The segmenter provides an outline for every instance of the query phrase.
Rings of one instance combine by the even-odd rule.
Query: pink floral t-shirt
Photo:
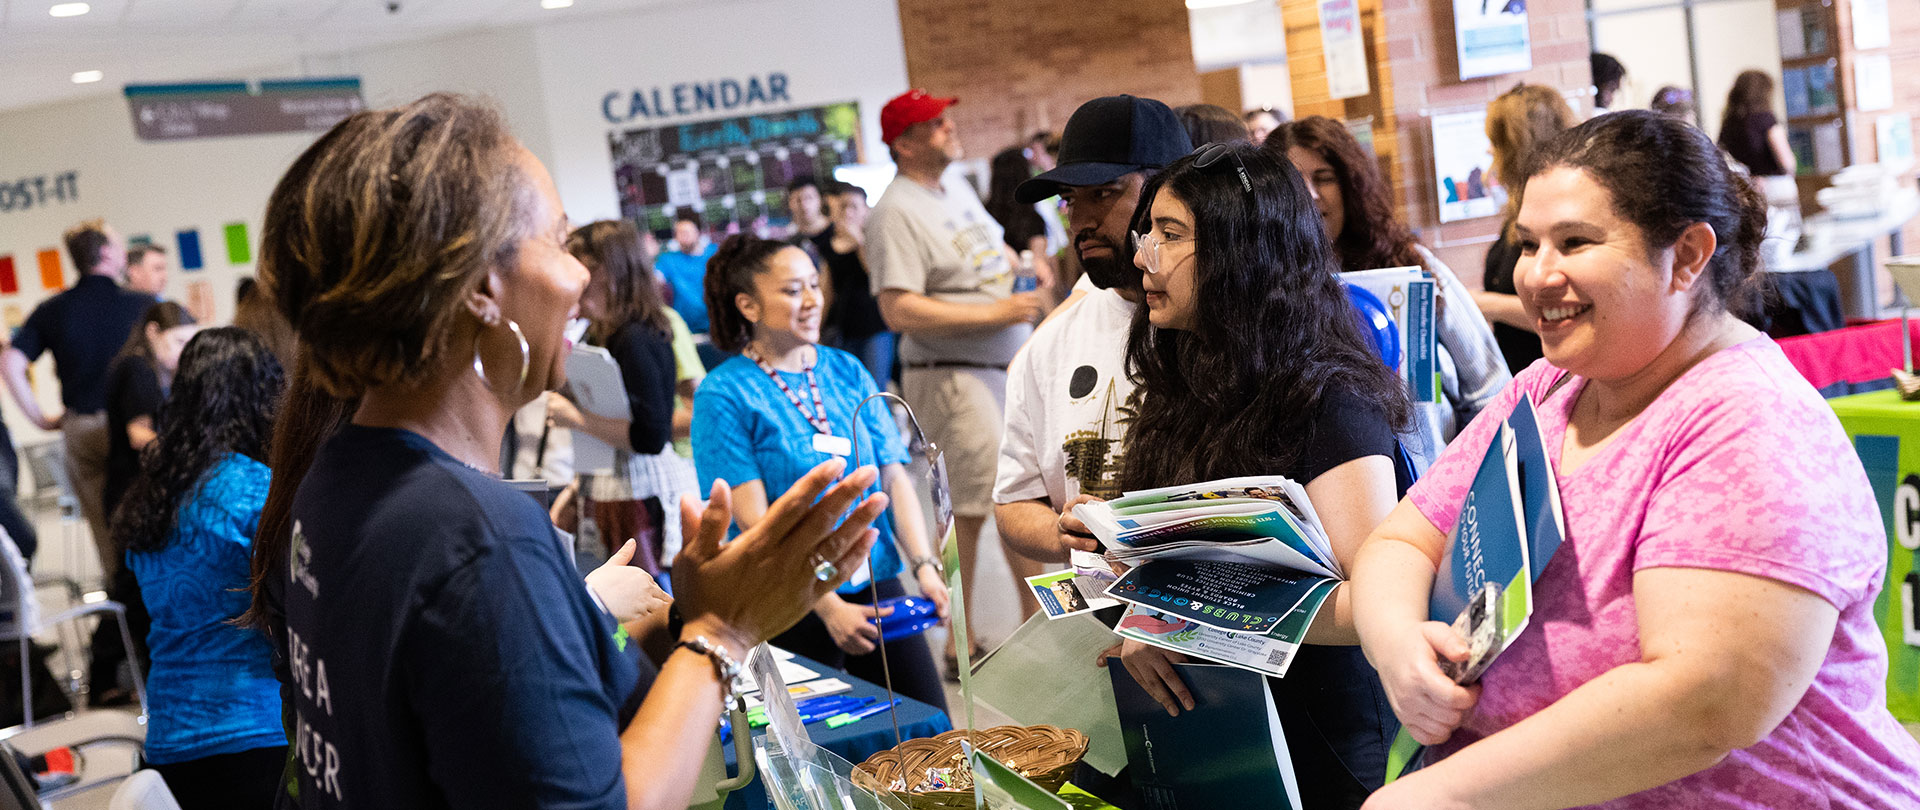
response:
[[[1887,653],[1872,612],[1887,564],[1887,540],[1868,480],[1836,417],[1769,338],[1762,336],[1722,350],[1689,370],[1577,471],[1559,476],[1567,537],[1536,584],[1536,610],[1530,625],[1484,676],[1482,697],[1469,720],[1438,753],[1450,753],[1528,717],[1614,667],[1642,660],[1632,588],[1635,571],[1659,566],[1715,569],[1763,577],[1807,589],[1839,608],[1839,620],[1825,660],[1801,701],[1767,738],[1694,775],[1599,806],[1616,810],[1631,808],[1920,808],[1920,747],[1886,710]],[[1571,407],[1586,384],[1577,375],[1538,403],[1563,372],[1540,360],[1526,369],[1456,440],[1407,495],[1428,520],[1449,533],[1492,435],[1524,392],[1536,398],[1541,431],[1557,469]]]

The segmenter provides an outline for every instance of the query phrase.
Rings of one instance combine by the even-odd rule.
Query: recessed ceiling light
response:
[[[574,0],[541,0],[541,6],[545,9],[556,9],[572,7]]]
[[[58,18],[79,16],[89,13],[90,7],[88,3],[81,2],[58,3],[50,7],[49,12],[51,16]]]
[[[72,82],[78,84],[91,83],[101,81],[105,74],[100,70],[88,70],[74,73],[71,77]]]

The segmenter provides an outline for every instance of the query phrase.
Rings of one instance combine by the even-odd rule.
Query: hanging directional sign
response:
[[[358,78],[311,79],[173,84],[128,84],[124,89],[136,136],[145,142],[242,135],[324,131],[347,116],[365,108]]]

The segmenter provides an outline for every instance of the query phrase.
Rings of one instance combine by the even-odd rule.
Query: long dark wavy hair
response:
[[[1045,235],[1045,223],[1033,205],[1019,203],[1015,194],[1019,185],[1033,176],[1031,164],[1022,147],[1012,147],[997,153],[990,162],[989,192],[983,206],[1008,234]],[[1017,249],[1027,249],[1027,244],[1011,245]]]
[[[1299,460],[1309,424],[1329,391],[1340,387],[1380,407],[1396,430],[1406,425],[1411,411],[1403,386],[1363,341],[1317,210],[1291,163],[1249,144],[1239,144],[1206,169],[1195,168],[1193,155],[1179,160],[1148,184],[1135,217],[1135,229],[1144,232],[1156,196],[1170,193],[1193,211],[1196,248],[1191,268],[1174,272],[1195,272],[1196,313],[1194,330],[1161,329],[1150,324],[1145,307],[1137,311],[1127,342],[1128,373],[1138,385],[1131,399],[1122,484],[1130,490],[1244,475],[1287,474]],[[1246,167],[1253,191],[1244,191],[1235,171],[1235,158]]]
[[[179,508],[200,487],[207,471],[228,454],[239,454],[265,463],[276,404],[284,386],[284,372],[269,348],[252,333],[232,326],[201,331],[185,346],[167,404],[167,418],[158,436],[142,453],[142,472],[132,485],[115,514],[113,522],[117,543],[135,552],[158,552],[169,546]]]
[[[1297,146],[1317,155],[1332,167],[1341,187],[1344,226],[1331,245],[1343,269],[1356,270],[1391,267],[1422,266],[1411,230],[1395,217],[1392,196],[1376,162],[1342,124],[1324,116],[1313,116],[1280,125],[1262,146],[1284,161],[1290,148]]]

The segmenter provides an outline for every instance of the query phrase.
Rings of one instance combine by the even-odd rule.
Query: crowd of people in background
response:
[[[1625,110],[1623,64],[1594,54],[1595,115],[1584,122],[1558,88],[1521,83],[1487,105],[1493,175],[1506,197],[1476,291],[1401,218],[1381,163],[1346,121],[1116,95],[1086,101],[1064,127],[991,152],[982,188],[952,170],[967,156],[950,99],[910,90],[879,111],[881,140],[898,173],[879,193],[830,177],[794,179],[777,232],[730,232],[685,207],[661,235],[618,220],[572,224],[545,169],[485,104],[445,93],[348,117],[295,160],[269,202],[258,273],[239,289],[233,327],[213,328],[166,299],[166,253],[91,220],[64,237],[80,280],[33,311],[0,355],[0,373],[28,422],[62,435],[64,461],[112,598],[128,606],[132,650],[106,625],[93,640],[92,701],[120,704],[143,672],[152,716],[145,755],[185,807],[683,806],[740,662],[763,640],[940,708],[963,651],[880,634],[888,603],[917,596],[946,617],[955,598],[918,478],[940,453],[967,603],[975,602],[983,543],[997,542],[1016,579],[1100,547],[1070,508],[1142,489],[1246,475],[1284,475],[1303,485],[1350,580],[1334,592],[1286,677],[1269,680],[1307,808],[1471,806],[1523,797],[1555,806],[1879,806],[1920,804],[1920,750],[1875,700],[1886,666],[1871,619],[1883,540],[1866,479],[1831,414],[1749,321],[1764,283],[1758,245],[1796,170],[1763,72],[1740,74],[1714,139],[1698,129],[1692,91],[1662,86],[1646,110]],[[1522,397],[1531,397],[1560,466],[1569,536],[1542,584],[1536,632],[1475,691],[1440,676],[1465,643],[1424,616],[1428,583],[1490,437]],[[1340,272],[1419,267],[1436,281],[1440,402],[1416,403],[1362,334]],[[1102,678],[1110,655],[1173,716],[1194,707],[1172,651],[1129,641],[1061,678]],[[617,368],[625,408],[592,408],[567,379],[582,355]],[[1389,744],[1402,726],[1447,757],[1385,785]],[[38,538],[10,492],[0,492],[0,530],[31,561]],[[27,368],[50,351],[63,410],[43,411]],[[14,486],[12,442],[0,424],[0,489]],[[500,478],[541,481],[533,500]],[[912,431],[883,393],[910,406]]]

